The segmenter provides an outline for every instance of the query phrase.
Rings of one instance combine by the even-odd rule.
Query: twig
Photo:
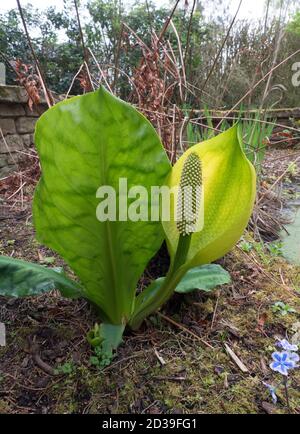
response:
[[[162,366],[166,365],[166,363],[162,356],[159,353],[156,348],[154,348],[154,352],[157,358]]]
[[[286,376],[284,379],[284,384],[285,396],[288,410],[289,414],[291,414],[291,410],[288,391],[288,386],[287,381],[288,383],[288,379]]]
[[[184,56],[184,64],[186,67],[186,62],[188,51],[190,39],[191,32],[192,26],[193,17],[196,4],[196,0],[193,0],[193,4],[189,20],[187,36],[186,42],[186,46]]]
[[[264,120],[260,119],[255,119],[244,117],[239,117],[239,118],[231,116],[227,116],[227,114],[224,114],[224,116],[214,116],[212,113],[212,118],[215,119],[221,119],[221,121],[218,125],[217,128],[219,128],[224,120],[236,120],[238,119],[246,121],[250,121],[268,125],[273,125],[274,127],[278,127],[282,128],[299,133],[299,129],[285,125],[274,122]],[[194,121],[200,119],[206,119],[206,116],[200,116],[202,117],[192,118],[191,117],[190,121]],[[233,113],[233,110],[229,111]]]
[[[200,92],[200,97],[198,98],[201,98],[203,89],[206,87],[207,82],[208,82],[213,71],[218,60],[229,37],[229,35],[234,24],[237,16],[238,14],[243,0],[240,0],[238,7],[234,16],[229,27],[225,37],[219,50],[215,58],[212,66],[208,74]]]
[[[186,80],[185,67],[182,50],[180,39],[176,28],[172,20],[171,19],[170,23],[175,35],[177,39],[178,47],[180,62],[182,67],[181,69],[182,73],[182,77],[185,88],[186,86]],[[182,88],[182,84],[181,81],[180,72],[179,73],[179,85],[180,97],[183,102]]]
[[[265,74],[260,80],[256,82],[256,84],[247,91],[244,95],[231,109],[227,111],[221,121],[218,123],[217,128],[219,128],[225,118],[237,108],[244,100],[248,96],[252,93],[254,89],[258,87],[266,78],[281,66],[295,56],[300,53],[300,49],[298,50],[297,50],[287,57],[282,61]]]
[[[220,296],[220,291],[218,291],[217,298],[213,314],[211,325],[211,329],[213,329],[214,324],[217,310]]]
[[[88,50],[92,57],[99,71],[101,79],[103,79],[109,91],[112,93],[112,90],[110,86],[105,77],[105,75],[102,70],[99,63],[96,58],[94,54],[90,48],[88,48]]]
[[[231,30],[234,24],[239,11],[243,0],[240,0],[236,13],[232,20],[225,37],[219,50],[215,58],[212,66],[201,89],[200,88],[199,100],[201,100],[202,96],[202,95],[207,84],[213,71],[218,60],[221,54],[229,36]],[[192,118],[194,112],[191,110],[189,114],[189,117],[185,123],[184,132],[187,127],[191,118]],[[219,128],[220,124],[216,127]]]
[[[121,23],[121,27],[119,36],[118,41],[117,50],[115,56],[115,61],[114,78],[113,82],[112,87],[113,92],[115,93],[118,76],[119,68],[119,61],[121,48],[121,44],[122,40],[124,27],[123,23]]]
[[[158,39],[157,47],[158,47],[164,35],[175,12],[180,0],[176,0],[176,2],[170,14],[167,19],[159,36]]]
[[[35,64],[43,89],[48,106],[50,107],[54,105],[53,97],[52,96],[46,85],[46,82],[44,74],[41,68],[37,57],[34,50],[29,33],[27,27],[22,8],[20,2],[20,0],[16,0],[23,25],[29,47],[31,51]]]
[[[38,367],[48,374],[52,376],[56,375],[54,368],[53,368],[41,359],[40,355],[39,354],[39,349],[38,345],[34,342],[30,341],[30,339],[28,339],[29,347],[29,353],[31,354],[34,361]]]
[[[90,88],[93,89],[93,87],[89,71],[89,67],[88,64],[89,60],[88,51],[87,51],[85,46],[83,33],[81,24],[79,12],[77,2],[78,1],[74,0],[74,8],[75,6],[77,20],[79,33],[82,46],[84,62],[85,63],[85,67],[87,74],[89,82]]]
[[[84,64],[82,64],[77,72],[74,76],[72,80],[68,90],[65,96],[65,100],[66,99],[68,98],[72,88],[74,84],[76,79],[81,72],[83,68]]]
[[[236,364],[242,372],[247,373],[250,371],[248,369],[245,365],[233,351],[228,345],[228,344],[225,343],[225,348],[228,354],[231,358]]]
[[[196,334],[181,324],[175,321],[169,317],[159,312],[156,314],[168,322],[184,331],[198,340],[208,347],[212,349],[214,349],[214,347],[207,342],[201,338]]]

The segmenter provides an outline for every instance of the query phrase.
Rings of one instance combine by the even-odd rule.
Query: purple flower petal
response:
[[[296,353],[291,352],[288,357],[289,361],[291,361],[295,363],[299,361],[300,359],[299,355]]]
[[[287,339],[282,339],[276,344],[282,348],[287,351],[298,351],[298,346],[296,345],[290,344]]]
[[[273,386],[267,383],[263,382],[263,383],[268,389],[271,395],[273,403],[276,404],[277,402],[276,388]]]

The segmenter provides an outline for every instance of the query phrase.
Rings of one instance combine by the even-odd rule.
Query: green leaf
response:
[[[119,211],[126,208],[117,202],[116,215],[118,220],[101,222],[96,218],[96,210],[101,200],[95,196],[99,187],[106,185],[113,187],[117,193],[117,199],[120,199],[119,178],[127,178],[128,190],[133,186],[143,185],[150,196],[151,186],[161,186],[170,168],[170,164],[159,138],[154,129],[144,116],[128,104],[116,98],[101,87],[98,91],[73,98],[57,104],[40,117],[37,123],[35,138],[42,166],[42,177],[35,193],[33,211],[38,239],[61,255],[78,276],[85,288],[85,297],[97,305],[102,320],[118,325],[126,323],[132,312],[137,282],[148,262],[159,248],[163,240],[163,234],[160,221],[120,221],[118,217]]]
[[[196,289],[205,291],[209,291],[213,290],[216,286],[230,283],[231,279],[230,274],[219,265],[217,264],[207,264],[209,265],[199,266],[194,268],[188,271],[177,286],[175,292],[180,293],[188,293]]]
[[[206,264],[208,265],[198,266],[189,270],[183,277],[174,289],[175,292],[180,293],[188,293],[197,290],[210,291],[219,285],[227,284],[231,282],[230,274],[219,265],[217,264]],[[166,278],[164,277],[160,277],[153,281],[149,286],[146,291],[142,292],[138,300],[138,304],[144,303],[152,298],[153,300],[156,294],[160,289]]]
[[[104,323],[100,324],[101,325],[95,324],[94,329],[89,332],[87,336],[88,341],[94,348],[96,356],[91,357],[91,363],[100,367],[104,367],[109,365],[115,354],[115,352],[118,347],[122,342],[122,336],[126,325],[116,325]]]
[[[26,262],[8,257],[0,256],[0,295],[5,296],[21,297],[37,295],[56,289],[60,290],[63,296],[71,298],[77,298],[83,296],[81,287],[75,282],[69,279],[61,273],[53,269],[49,269],[40,265]]]

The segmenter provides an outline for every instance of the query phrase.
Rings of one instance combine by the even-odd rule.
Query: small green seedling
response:
[[[242,241],[239,245],[239,246],[242,250],[243,251],[247,253],[248,253],[253,249],[253,245],[249,242],[245,241]]]
[[[273,313],[278,313],[283,316],[288,315],[286,314],[296,313],[296,310],[283,302],[279,301],[273,304],[272,308]]]
[[[282,256],[282,242],[275,242],[267,244],[267,247],[269,251],[272,256]]]
[[[73,373],[74,373],[75,369],[74,363],[71,361],[72,362],[67,362],[63,364],[59,365],[58,366],[55,370],[55,374],[57,375],[61,374],[70,375]]]

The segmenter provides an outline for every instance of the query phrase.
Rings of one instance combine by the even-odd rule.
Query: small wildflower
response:
[[[295,363],[297,363],[298,362],[300,358],[298,354],[293,352],[289,352],[288,355],[289,360]],[[296,368],[299,365],[295,365]]]
[[[288,374],[288,370],[296,367],[296,362],[290,358],[291,354],[293,354],[288,352],[284,351],[282,352],[276,352],[272,353],[272,357],[274,361],[270,364],[270,368],[274,371],[277,371],[283,375],[287,376]]]
[[[278,403],[277,402],[276,388],[273,386],[267,383],[263,382],[263,383],[268,389],[270,393],[274,404]]]
[[[287,351],[298,351],[298,346],[296,345],[290,344],[287,339],[282,339],[276,344],[279,346],[284,350]]]

